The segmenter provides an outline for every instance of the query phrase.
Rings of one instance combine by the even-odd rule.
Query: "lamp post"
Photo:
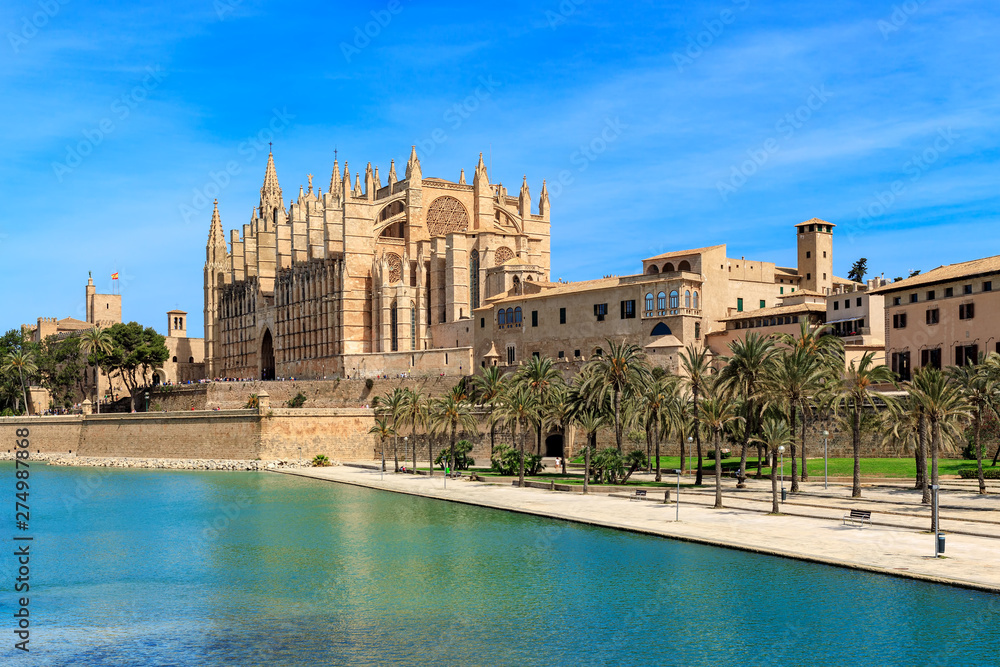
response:
[[[385,462],[385,457],[384,438],[380,438],[381,444],[381,457],[380,476],[380,480],[384,480],[384,474],[386,465]]]
[[[933,492],[933,512],[935,535],[935,558],[938,558],[944,551],[944,538],[940,533],[939,498],[939,494],[940,486],[935,484],[930,487]]]
[[[684,468],[688,470],[690,475],[690,467],[688,463],[687,459],[690,455],[690,452],[694,439],[691,435],[687,437],[688,448],[685,454]]]
[[[778,450],[780,458],[780,469],[781,489],[781,493],[782,501],[784,502],[786,498],[786,494],[785,489],[783,483],[783,454],[786,448],[782,445],[783,446],[779,446]]]
[[[408,453],[408,436],[404,436],[404,456],[408,456],[407,451]],[[413,474],[416,474],[416,471],[414,469]]]
[[[828,438],[829,434],[828,430],[823,429],[822,433],[824,440],[824,490],[827,490],[828,486]]]
[[[149,403],[150,395],[148,390],[147,389],[144,393],[145,401],[145,412],[149,413]]]

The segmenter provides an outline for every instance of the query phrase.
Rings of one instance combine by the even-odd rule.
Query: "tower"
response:
[[[832,242],[833,224],[818,218],[814,218],[796,225],[797,234],[798,271],[801,278],[800,288],[818,292],[825,295],[830,294],[832,287]]]
[[[227,246],[216,199],[206,247],[206,261],[204,269],[204,338],[206,366],[205,371],[206,377],[216,377],[218,354],[221,349],[218,321],[219,304],[223,287],[231,278]],[[168,313],[169,325],[173,326],[173,313]],[[182,323],[186,332],[186,323]],[[172,332],[172,327],[167,330]]]

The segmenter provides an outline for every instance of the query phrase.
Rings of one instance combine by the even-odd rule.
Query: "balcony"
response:
[[[673,308],[669,309],[660,309],[643,311],[643,319],[654,318],[659,318],[671,316],[701,316],[701,309],[689,308]]]

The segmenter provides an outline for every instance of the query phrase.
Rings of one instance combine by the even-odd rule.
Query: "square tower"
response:
[[[104,328],[122,322],[122,304],[121,295],[115,294],[98,294],[92,278],[90,276],[86,289],[86,309],[87,323]]]
[[[814,218],[796,225],[797,233],[798,272],[801,278],[801,289],[810,290],[826,295],[832,292],[832,242],[833,224],[818,218]]]
[[[186,323],[187,315],[186,311],[176,310],[167,311],[168,319],[167,337],[176,338],[187,338],[186,331]]]

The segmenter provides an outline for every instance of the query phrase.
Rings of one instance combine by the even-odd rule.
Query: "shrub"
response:
[[[727,449],[720,449],[720,459],[724,459],[723,460],[732,456],[731,450]],[[715,449],[706,452],[706,458],[710,460],[714,460],[715,456]]]
[[[491,469],[502,475],[510,476],[519,474],[520,462],[520,452],[509,445],[502,444],[496,446],[491,461]],[[535,455],[526,455],[524,459],[525,475],[536,475],[544,469],[541,456]]]
[[[978,477],[976,468],[965,468],[958,471],[961,479],[977,479]],[[1000,468],[995,468],[991,467],[987,468],[984,467],[984,479],[1000,479]]]
[[[244,409],[255,409],[259,408],[259,400],[257,394],[251,394],[246,404],[244,405]]]
[[[365,381],[365,385],[366,389],[370,390],[373,388],[374,384],[374,379],[368,377]]]
[[[287,401],[288,407],[293,408],[301,408],[304,404],[306,402],[307,398],[302,392],[298,392],[295,397]]]
[[[473,458],[469,455],[473,447],[472,443],[466,440],[459,440],[455,446],[455,470],[468,470],[475,462]],[[434,463],[443,470],[450,459],[450,447],[445,447],[436,458]]]
[[[312,467],[327,467],[331,465],[331,463],[327,456],[322,454],[317,454],[312,461]]]

